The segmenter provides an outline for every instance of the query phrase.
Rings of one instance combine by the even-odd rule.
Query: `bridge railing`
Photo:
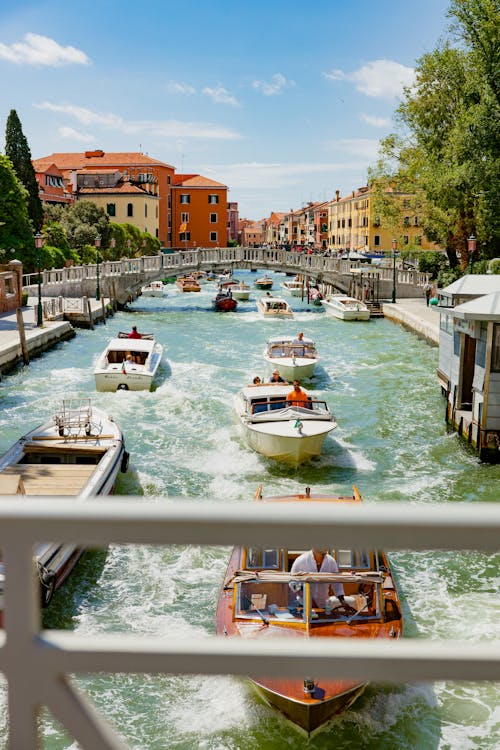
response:
[[[31,550],[39,539],[56,539],[93,547],[106,547],[109,543],[155,545],[253,545],[302,549],[314,546],[400,550],[472,550],[497,553],[500,546],[500,505],[491,503],[420,505],[399,503],[343,504],[336,507],[259,504],[196,503],[162,498],[160,503],[148,506],[129,498],[99,499],[99,503],[75,504],[74,499],[45,499],[43,504],[31,498],[6,497],[0,507],[0,546],[5,569],[3,610],[6,629],[0,632],[0,670],[7,679],[10,750],[34,750],[38,747],[37,712],[43,704],[85,750],[127,750],[125,745],[97,713],[69,675],[98,673],[213,674],[328,677],[335,673],[340,679],[375,680],[387,683],[445,680],[500,681],[500,643],[484,639],[480,642],[464,627],[464,640],[459,642],[406,638],[388,643],[377,639],[341,638],[304,639],[291,650],[289,639],[242,639],[207,636],[201,639],[181,639],[116,633],[105,635],[41,629],[37,584]],[[464,625],[472,619],[469,611],[464,613]]]

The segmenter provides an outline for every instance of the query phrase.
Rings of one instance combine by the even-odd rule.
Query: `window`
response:
[[[155,218],[158,218],[158,206],[156,206],[155,209]]]
[[[106,209],[108,215],[113,217],[116,216],[116,205],[113,203],[108,203]]]
[[[180,233],[180,241],[189,241],[190,239],[190,232],[182,232],[184,233]]]
[[[420,235],[416,235],[414,238],[414,244],[420,246],[421,244],[421,239],[422,239]]]
[[[188,194],[181,194],[180,197],[180,203],[183,204],[189,204],[190,202],[190,195]]]
[[[14,280],[13,276],[5,276],[4,279],[5,288],[5,292],[6,296],[8,295],[12,295],[15,293],[14,286]]]
[[[213,231],[214,232],[210,232],[210,242],[216,242],[217,240],[217,232]]]
[[[404,226],[409,226],[410,224],[410,218],[409,216],[405,216],[403,222]]]
[[[127,215],[128,217],[132,217],[133,215],[133,205],[132,203],[128,203],[127,206]]]
[[[189,221],[189,213],[187,212],[181,212],[181,223],[188,223]]]
[[[409,244],[409,237],[408,235],[404,235],[403,238],[403,242],[405,245]]]
[[[496,372],[500,371],[500,324],[495,324],[494,326],[492,348],[492,357],[491,370]]]
[[[158,228],[156,228],[155,233],[156,238],[158,238],[159,234],[159,232]]]
[[[210,216],[210,223],[217,223],[217,214],[215,213],[211,213]]]
[[[219,202],[219,196],[216,194],[209,194],[208,197],[208,203],[211,204],[218,204]]]
[[[374,235],[374,246],[380,246],[380,235]]]
[[[147,218],[148,214],[148,209],[147,204],[146,202],[144,207],[145,211],[145,218]]]

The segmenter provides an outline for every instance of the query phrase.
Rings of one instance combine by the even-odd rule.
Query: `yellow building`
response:
[[[411,195],[394,192],[386,194],[399,203],[399,210],[395,212],[398,217],[395,224],[390,226],[377,215],[375,207],[375,197],[368,186],[364,186],[341,198],[339,191],[336,191],[336,198],[328,203],[328,248],[333,251],[345,251],[372,252],[380,251],[391,252],[392,242],[395,238],[399,250],[422,250],[437,249],[435,244],[430,242],[425,238],[418,216],[411,212]]]

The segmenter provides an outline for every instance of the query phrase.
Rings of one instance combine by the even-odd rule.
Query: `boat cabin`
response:
[[[273,338],[269,340],[267,347],[267,356],[270,358],[282,358],[286,357],[291,358],[317,358],[317,353],[314,341],[310,339],[303,339],[300,343],[294,342],[293,338]]]
[[[263,416],[267,414],[272,417],[270,413],[290,407],[290,402],[287,401],[287,397],[291,390],[290,384],[270,383],[252,386],[248,386],[242,390],[241,396],[245,404],[245,410],[247,415],[259,415]],[[311,417],[320,418],[324,418],[330,415],[326,402],[313,399],[308,395],[308,401],[301,403],[299,408],[296,404],[294,409],[311,410]]]
[[[234,620],[266,620],[275,624],[285,623],[332,624],[346,619],[367,622],[383,617],[387,621],[394,613],[394,619],[400,616],[396,606],[393,614],[389,600],[384,601],[384,591],[395,589],[390,575],[384,577],[385,567],[377,551],[360,549],[329,549],[330,554],[336,559],[339,573],[291,573],[292,564],[306,550],[290,550],[282,548],[269,549],[250,547],[242,550],[241,569],[234,575]],[[356,614],[348,615],[342,608],[340,600],[332,593],[334,585],[340,583],[343,587],[344,594],[355,609]],[[322,595],[323,603],[317,606]]]
[[[115,365],[119,366],[128,361],[130,363],[144,366],[154,347],[154,341],[144,338],[138,339],[118,338],[111,341],[106,351],[105,358],[104,367]]]

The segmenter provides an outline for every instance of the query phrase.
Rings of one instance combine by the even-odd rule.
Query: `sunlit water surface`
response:
[[[56,412],[65,396],[92,397],[93,402],[113,415],[123,430],[131,457],[129,473],[119,477],[116,493],[141,496],[148,503],[174,502],[178,496],[197,502],[220,500],[231,504],[250,503],[260,482],[266,495],[295,492],[310,484],[318,492],[349,493],[356,482],[366,503],[410,501],[415,503],[497,501],[500,468],[480,464],[464,445],[444,428],[444,404],[436,378],[437,350],[388,320],[344,324],[296,298],[289,298],[295,313],[294,321],[262,321],[256,309],[257,290],[231,314],[215,314],[210,307],[216,286],[206,283],[199,294],[182,294],[172,285],[164,299],[143,298],[92,331],[84,331],[0,382],[0,451],[5,451],[18,437]],[[491,750],[500,748],[499,686],[489,684],[371,685],[352,708],[309,741],[258,699],[246,681],[230,677],[131,677],[121,675],[92,677],[79,681],[99,708],[135,750],[203,748],[209,750],[260,750],[287,748],[398,750],[411,747],[420,750]],[[155,548],[111,546],[107,551],[89,552],[44,615],[45,626],[73,629],[81,633],[129,632],[174,638],[178,635],[199,639],[213,633],[216,602],[230,548]],[[269,376],[261,354],[268,336],[299,331],[316,340],[322,363],[310,387],[335,413],[339,426],[327,440],[321,457],[293,471],[253,453],[244,443],[231,406],[234,393],[254,375]],[[437,639],[500,640],[499,555],[401,552],[391,554],[404,606],[406,636]],[[155,392],[95,393],[92,367],[110,336],[134,324],[143,332],[153,332],[166,349]],[[43,720],[44,748],[51,750],[78,747],[46,713]],[[5,710],[1,710],[0,731],[5,748]],[[256,274],[238,272],[238,277],[252,284]],[[275,273],[275,290],[286,276]]]

